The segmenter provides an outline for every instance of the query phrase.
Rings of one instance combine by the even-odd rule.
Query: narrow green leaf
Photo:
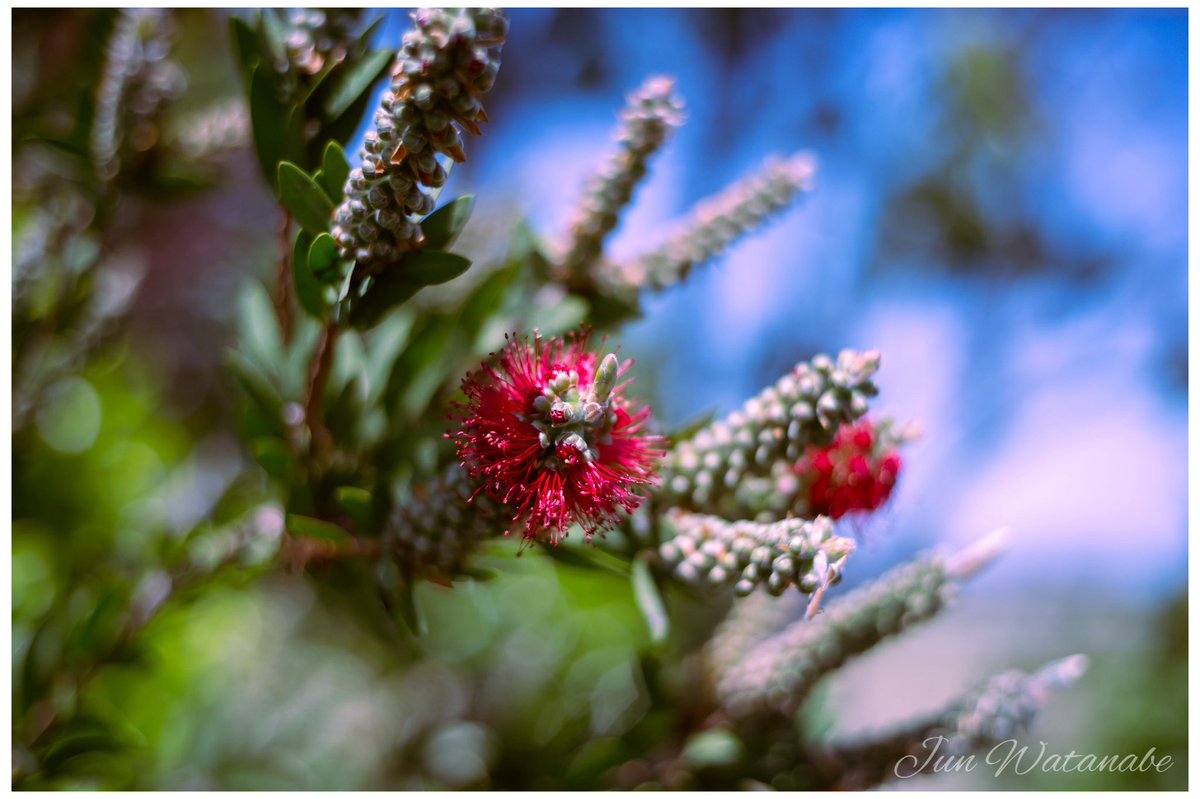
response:
[[[460,255],[435,251],[423,251],[408,258],[395,269],[375,277],[373,282],[363,295],[353,302],[349,315],[350,324],[359,329],[367,329],[378,323],[388,312],[414,296],[423,286],[444,283],[460,275],[470,267],[470,261]]]
[[[393,59],[393,52],[382,50],[371,53],[347,70],[330,78],[330,88],[322,109],[325,118],[329,120],[337,119],[363,96],[369,94],[373,84],[384,75]]]
[[[280,161],[290,161],[295,164],[300,165],[302,169],[308,168],[316,161],[316,157],[310,157],[305,133],[306,117],[302,106],[294,106],[287,115],[284,131],[284,145]]]
[[[288,514],[286,525],[288,532],[293,535],[320,540],[336,544],[347,542],[350,538],[349,534],[339,526],[320,519],[294,514]]]
[[[339,392],[327,402],[326,422],[333,439],[343,443],[347,448],[352,450],[358,439],[359,423],[364,414],[364,407],[365,386],[361,375],[357,375],[345,383]]]
[[[266,376],[240,352],[232,351],[229,355],[228,364],[235,377],[241,384],[249,398],[266,414],[277,417],[282,407],[282,399]]]
[[[383,396],[383,403],[391,415],[393,426],[418,417],[425,409],[428,401],[448,376],[449,364],[456,360],[461,349],[453,346],[457,325],[453,317],[439,315],[429,318],[421,329],[416,332],[401,356],[394,362]]]
[[[354,327],[363,330],[368,329],[379,323],[388,312],[414,296],[423,286],[408,281],[394,271],[376,276],[364,295],[354,300],[349,313],[349,322]]]
[[[435,250],[423,250],[407,258],[397,271],[406,281],[422,286],[442,284],[462,275],[471,266],[471,260],[459,255]]]
[[[258,48],[258,43],[256,34],[245,21],[237,17],[230,17],[230,30],[233,48],[245,84],[248,90],[254,68],[261,60]]]
[[[652,642],[662,644],[666,639],[669,632],[669,620],[664,603],[650,566],[647,553],[643,552],[633,561],[631,579],[635,600],[647,624]]]
[[[297,233],[292,252],[292,268],[297,297],[302,308],[309,314],[322,321],[327,315],[330,305],[328,288],[314,276],[308,262],[309,254],[312,238],[309,234],[302,230]]]
[[[359,37],[353,49],[361,52],[370,48],[372,38],[376,33],[384,21],[384,17],[380,16],[371,22]]]
[[[425,240],[425,248],[432,250],[445,250],[454,241],[469,219],[474,203],[474,196],[468,194],[460,197],[436,210],[424,219],[420,224]]]
[[[340,256],[338,248],[332,237],[327,233],[321,233],[314,238],[308,254],[309,268],[316,279],[330,285],[338,285],[345,276],[345,265]]]
[[[367,365],[365,371],[369,384],[368,405],[374,405],[384,394],[392,368],[401,355],[408,343],[416,321],[416,315],[404,309],[393,314],[370,335],[367,351]]]
[[[261,11],[261,23],[259,27],[259,41],[264,56],[272,66],[276,63],[282,63],[286,61],[286,43],[287,33],[285,24],[277,14],[277,10],[268,8]]]
[[[262,171],[267,181],[274,189],[277,185],[277,165],[282,159],[286,144],[288,113],[278,102],[271,67],[261,61],[253,70],[250,80],[250,114],[252,135]]]
[[[345,185],[348,179],[351,170],[342,147],[335,141],[329,141],[323,153],[322,174],[321,182],[327,194],[334,203],[340,203],[344,198]]]
[[[315,237],[329,229],[334,208],[333,204],[318,184],[307,174],[293,163],[285,161],[278,165],[278,181],[279,195],[284,205],[306,232]]]
[[[247,354],[269,374],[277,368],[283,357],[283,348],[274,306],[266,288],[260,282],[252,281],[238,295],[238,338]]]

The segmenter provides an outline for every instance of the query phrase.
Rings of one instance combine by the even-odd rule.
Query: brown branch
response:
[[[325,451],[332,447],[332,439],[321,418],[321,403],[331,370],[334,350],[340,329],[332,322],[327,322],[313,355],[309,373],[308,390],[305,406],[305,419],[311,433],[313,451]]]
[[[274,304],[282,340],[285,346],[291,343],[292,331],[292,291],[291,258],[291,216],[285,210],[280,235],[280,256],[276,279]]]

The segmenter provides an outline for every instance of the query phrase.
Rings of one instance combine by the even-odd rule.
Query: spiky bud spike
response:
[[[589,269],[601,256],[605,239],[617,225],[621,213],[631,200],[636,186],[646,174],[650,158],[663,145],[671,131],[683,122],[683,102],[674,91],[674,81],[666,77],[652,77],[630,96],[628,103],[621,113],[620,126],[616,134],[617,147],[589,182],[583,199],[570,228],[570,237],[559,265],[560,276],[572,288],[586,288],[594,284],[596,276]]]
[[[500,62],[499,50],[507,32],[507,20],[498,9],[422,9],[411,14],[415,27],[404,38],[391,85],[375,115],[375,129],[366,135],[361,153],[362,166],[347,179],[344,200],[335,212],[332,234],[344,257],[352,258],[371,270],[379,270],[423,246],[423,236],[416,220],[432,212],[435,200],[420,187],[439,188],[446,182],[446,169],[435,155],[457,162],[464,160],[460,130],[479,133],[478,123],[486,118],[478,99],[490,89]]]
[[[990,749],[1027,731],[1045,706],[1052,688],[1069,686],[1086,671],[1087,659],[1082,655],[1075,655],[1052,663],[1032,674],[1012,670],[996,676],[933,716],[878,738],[835,744],[817,757],[817,766],[838,789],[864,790],[898,777],[906,778],[930,771],[938,755],[963,757]]]
[[[772,523],[734,522],[672,509],[662,518],[662,528],[673,537],[660,546],[659,554],[676,578],[697,586],[734,587],[738,595],[745,596],[762,584],[771,595],[780,595],[791,585],[804,594],[815,594],[839,580],[847,557],[856,547],[852,540],[835,535],[832,523],[827,518],[808,521],[793,519]]]
[[[735,715],[794,711],[821,678],[854,657],[868,651],[878,643],[936,615],[952,599],[956,581],[975,572],[957,570],[951,572],[947,564],[961,562],[961,556],[947,558],[928,553],[917,560],[894,569],[881,578],[842,597],[814,620],[797,622],[757,645],[737,664],[719,678],[718,691],[723,703]]]
[[[872,379],[879,366],[878,352],[861,353],[845,350],[833,361],[826,356],[816,356],[811,362],[801,364],[735,412],[699,431],[693,438],[679,443],[665,461],[659,498],[663,504],[730,518],[748,518],[767,522],[787,515],[763,504],[764,498],[770,496],[755,479],[771,478],[774,463],[793,464],[809,446],[825,446],[832,442],[840,425],[853,421],[867,412],[867,399],[878,393]],[[795,494],[794,476],[791,483],[779,487],[781,492]],[[741,491],[744,484],[750,489],[748,493]]]
[[[719,195],[702,202],[693,213],[692,218],[659,249],[630,262],[612,264],[603,277],[603,282],[616,292],[645,287],[660,290],[684,281],[695,267],[716,259],[733,243],[766,223],[769,219],[789,206],[799,194],[812,191],[816,169],[815,158],[806,154],[798,154],[786,160],[772,159],[756,174],[732,186]]]

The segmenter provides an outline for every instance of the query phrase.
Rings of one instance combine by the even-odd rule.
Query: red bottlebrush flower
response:
[[[853,425],[843,426],[839,431],[833,444],[823,449],[811,447],[794,468],[802,483],[801,495],[807,500],[807,516],[825,515],[837,519],[851,513],[868,513],[877,509],[888,500],[895,485],[902,463],[892,439],[884,435],[867,419]]]
[[[454,410],[459,426],[452,436],[462,465],[488,495],[514,510],[513,527],[522,527],[525,540],[547,539],[556,544],[572,524],[579,523],[588,537],[617,523],[621,511],[632,512],[642,501],[641,489],[654,483],[657,465],[663,453],[663,440],[642,431],[651,412],[622,397],[616,380],[624,370],[613,353],[601,360],[587,349],[587,336],[542,340],[535,332],[532,344],[521,338],[511,338],[503,350],[463,379],[467,402]]]

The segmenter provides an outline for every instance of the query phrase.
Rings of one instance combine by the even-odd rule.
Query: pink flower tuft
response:
[[[808,515],[824,515],[837,519],[851,513],[871,513],[887,501],[895,485],[902,463],[898,451],[876,429],[870,421],[862,420],[856,424],[842,427],[832,445],[823,449],[812,448],[795,466],[795,471],[804,483]]]
[[[522,527],[525,540],[547,540],[556,544],[574,523],[581,525],[587,538],[618,523],[622,511],[633,512],[643,500],[642,490],[655,482],[656,467],[663,454],[663,439],[643,432],[651,411],[619,395],[623,386],[615,382],[624,369],[613,354],[602,359],[587,350],[587,336],[543,339],[535,332],[532,344],[520,337],[510,338],[504,349],[465,377],[462,385],[468,401],[453,410],[459,428],[449,436],[457,447],[459,460],[470,476],[481,482],[480,489],[513,511],[511,530]]]

